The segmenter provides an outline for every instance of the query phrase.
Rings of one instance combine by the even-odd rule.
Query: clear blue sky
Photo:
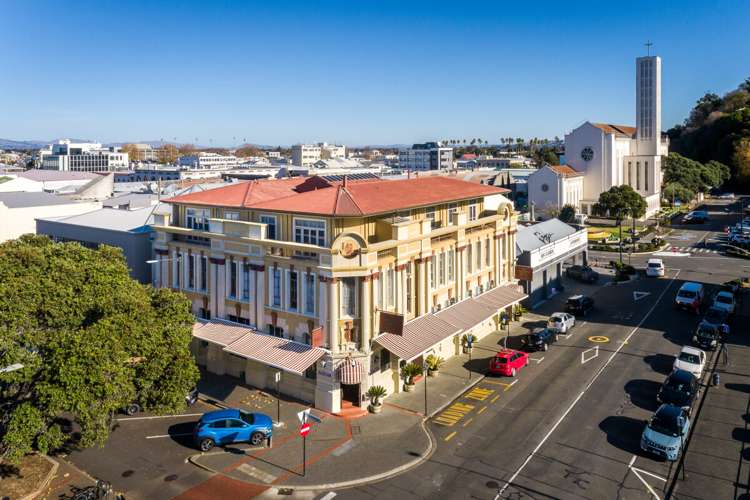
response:
[[[241,141],[275,145],[309,141],[341,142],[352,145],[406,143],[430,139],[481,137],[495,143],[499,137],[558,137],[585,120],[634,123],[634,58],[645,53],[644,42],[650,39],[663,59],[663,119],[665,128],[682,121],[696,99],[708,89],[722,94],[750,75],[750,1],[736,1],[626,2],[486,2],[346,1],[336,2],[269,0],[265,2],[191,1],[172,2],[3,0],[0,15],[0,138],[17,139],[88,138],[102,141],[169,140],[228,146]]]

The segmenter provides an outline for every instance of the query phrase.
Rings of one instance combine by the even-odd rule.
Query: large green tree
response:
[[[729,167],[713,159],[705,164],[685,157],[677,153],[669,153],[669,155],[663,158],[662,165],[663,179],[666,186],[673,185],[684,193],[691,192],[696,193],[700,192],[705,193],[712,189],[721,187],[730,177]]]
[[[640,195],[628,185],[621,185],[619,186],[614,186],[607,191],[600,194],[598,202],[593,207],[596,214],[602,216],[607,216],[615,218],[619,227],[620,239],[620,261],[622,261],[622,223],[625,218],[631,217],[635,227],[635,219],[642,217],[646,213],[647,205],[642,196]]]
[[[106,246],[93,251],[76,243],[55,243],[42,236],[25,236],[0,245],[0,368],[20,363],[24,368],[0,374],[0,457],[12,463],[33,450],[47,452],[63,445],[88,446],[102,443],[107,439],[115,414],[128,403],[138,400],[144,408],[159,412],[176,411],[185,406],[184,396],[197,382],[199,373],[189,349],[193,320],[187,299],[175,292],[145,286],[130,278],[121,250]],[[73,436],[64,430],[71,424],[80,429],[80,435]]]

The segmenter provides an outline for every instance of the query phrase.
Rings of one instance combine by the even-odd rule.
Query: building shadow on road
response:
[[[650,366],[654,371],[668,376],[672,371],[675,358],[674,356],[658,353],[643,357],[644,362]]]
[[[726,383],[725,386],[728,390],[732,390],[745,393],[750,393],[750,384]]]
[[[656,411],[659,405],[655,397],[661,386],[658,382],[650,380],[640,379],[637,379],[627,382],[624,388],[630,399],[634,405],[651,412]]]
[[[172,440],[176,443],[191,450],[196,449],[193,441],[192,434],[197,422],[182,422],[174,424],[169,427],[167,432]]]
[[[642,453],[640,447],[640,437],[645,425],[644,421],[624,416],[609,416],[599,424],[599,428],[606,434],[608,443],[626,452],[640,456]]]

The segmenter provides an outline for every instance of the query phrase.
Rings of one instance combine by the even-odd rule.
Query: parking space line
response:
[[[500,398],[500,395],[496,395],[491,401],[492,405],[493,404]]]
[[[488,408],[485,406],[480,409],[479,409],[477,413],[478,415],[485,411]]]
[[[446,442],[450,440],[456,435],[457,431],[454,431],[452,432],[444,438],[444,442],[445,440]]]
[[[489,396],[495,392],[494,390],[487,389],[479,387],[474,387],[470,392],[465,395],[466,398],[473,399],[478,401],[482,401],[486,400]]]
[[[473,416],[472,418],[469,418],[463,425],[463,427],[467,427],[473,420]]]
[[[165,437],[176,437],[189,436],[193,434],[191,433],[178,433],[176,434],[155,435],[153,436],[146,436],[146,439],[167,438]]]
[[[165,415],[151,416],[135,417],[119,418],[115,421],[122,422],[141,420],[155,419],[168,418],[193,417],[204,415],[202,413],[196,413],[192,414],[185,414]]]
[[[510,390],[513,386],[514,385],[518,382],[518,378],[511,383],[506,385],[504,389],[504,391],[506,391]]]
[[[639,474],[637,469],[631,467],[632,472],[636,475],[636,476],[644,485],[653,496],[655,499],[660,500],[660,498],[654,490],[643,478],[640,474]]]
[[[664,482],[668,481],[664,478],[648,471],[638,468],[634,467],[630,467],[635,471],[637,471]]]

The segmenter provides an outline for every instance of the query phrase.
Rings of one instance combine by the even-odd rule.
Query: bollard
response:
[[[713,373],[712,376],[712,385],[714,386],[718,386],[720,383],[720,374],[718,373]]]

